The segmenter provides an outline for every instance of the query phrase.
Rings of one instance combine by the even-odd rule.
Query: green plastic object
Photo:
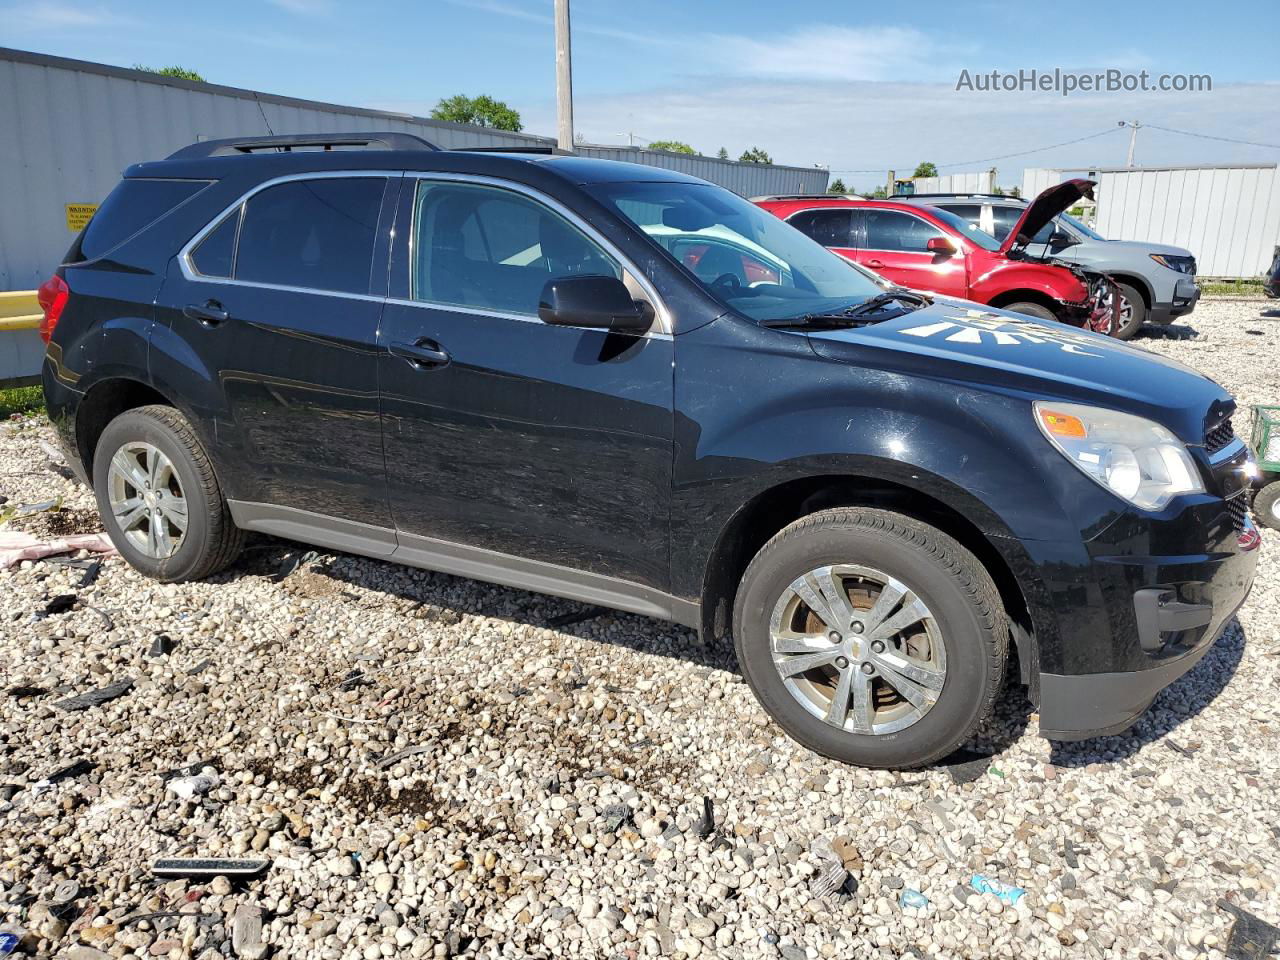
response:
[[[1261,470],[1274,473],[1280,472],[1280,405],[1266,405],[1258,404],[1253,406],[1254,420],[1251,442],[1257,456]]]

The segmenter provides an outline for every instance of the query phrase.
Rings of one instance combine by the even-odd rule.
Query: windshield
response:
[[[980,229],[978,225],[946,209],[939,207],[931,207],[929,212],[938,219],[949,225],[959,234],[983,249],[994,252],[999,250],[1001,245],[994,237]]]
[[[1065,222],[1069,227],[1085,237],[1095,240],[1105,240],[1102,236],[1071,215],[1063,213],[1059,215],[1058,219]]]
[[[755,320],[765,320],[842,310],[884,292],[885,286],[875,277],[860,270],[763,209],[722,188],[707,184],[672,182],[625,182],[598,184],[588,188],[594,196],[633,223],[668,251],[700,284],[725,305]]]

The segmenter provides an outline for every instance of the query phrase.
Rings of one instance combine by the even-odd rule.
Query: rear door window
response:
[[[847,248],[853,245],[850,238],[851,232],[852,212],[848,210],[811,210],[802,212],[790,218],[788,222],[815,241],[827,247]]]
[[[283,183],[254,194],[246,203],[234,257],[234,280],[346,293],[368,294],[376,229],[386,178],[372,177],[307,179]]]
[[[194,196],[208,185],[208,181],[161,179],[131,179],[123,179],[103,202],[76,240],[68,254],[66,263],[75,263],[102,257]]]

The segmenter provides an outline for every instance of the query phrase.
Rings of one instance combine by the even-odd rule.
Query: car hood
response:
[[[1005,238],[999,252],[1005,254],[1018,243],[1018,237],[1032,238],[1055,217],[1066,210],[1083,197],[1093,199],[1093,188],[1097,182],[1081,178],[1064,181],[1048,188],[1041,193],[1025,207],[1020,218]]]
[[[1190,257],[1194,255],[1187,249],[1171,245],[1138,241],[1114,240],[1093,241],[1099,243],[1105,243],[1107,252],[1131,252],[1140,257],[1144,255],[1157,254],[1169,256]]]
[[[861,369],[955,381],[958,386],[985,388],[1036,398],[1067,400],[1124,410],[1162,423],[1188,443],[1202,443],[1207,418],[1213,421],[1231,411],[1234,402],[1218,384],[1187,366],[1123,342],[1079,329],[984,307],[970,302],[939,299],[927,307],[866,327],[806,331],[813,350],[823,358],[857,365]]]

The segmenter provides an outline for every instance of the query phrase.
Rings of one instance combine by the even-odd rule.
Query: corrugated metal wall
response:
[[[1280,240],[1280,177],[1277,166],[1248,165],[1193,168],[1105,168],[1091,172],[1098,181],[1095,229],[1108,239],[1152,241],[1186,247],[1197,257],[1199,274],[1212,277],[1241,278],[1255,277],[1266,269]],[[1083,175],[1082,171],[1028,170],[1024,176],[1024,196],[1030,196],[1069,175]]]
[[[929,178],[913,178],[914,193],[924,193],[985,193],[989,194],[994,192],[994,173],[990,170],[976,172],[952,174]]]
[[[425,118],[275,96],[231,87],[195,83],[121,68],[0,48],[0,290],[34,288],[47,277],[69,246],[76,232],[67,226],[65,204],[98,204],[117,182],[122,169],[135,162],[160,158],[195,140],[244,135],[386,130],[414,133],[443,147],[554,145],[548,138],[434,121]],[[745,196],[787,192],[825,192],[827,170],[746,164],[622,147],[581,147],[582,154],[676,169],[719,183]]]

